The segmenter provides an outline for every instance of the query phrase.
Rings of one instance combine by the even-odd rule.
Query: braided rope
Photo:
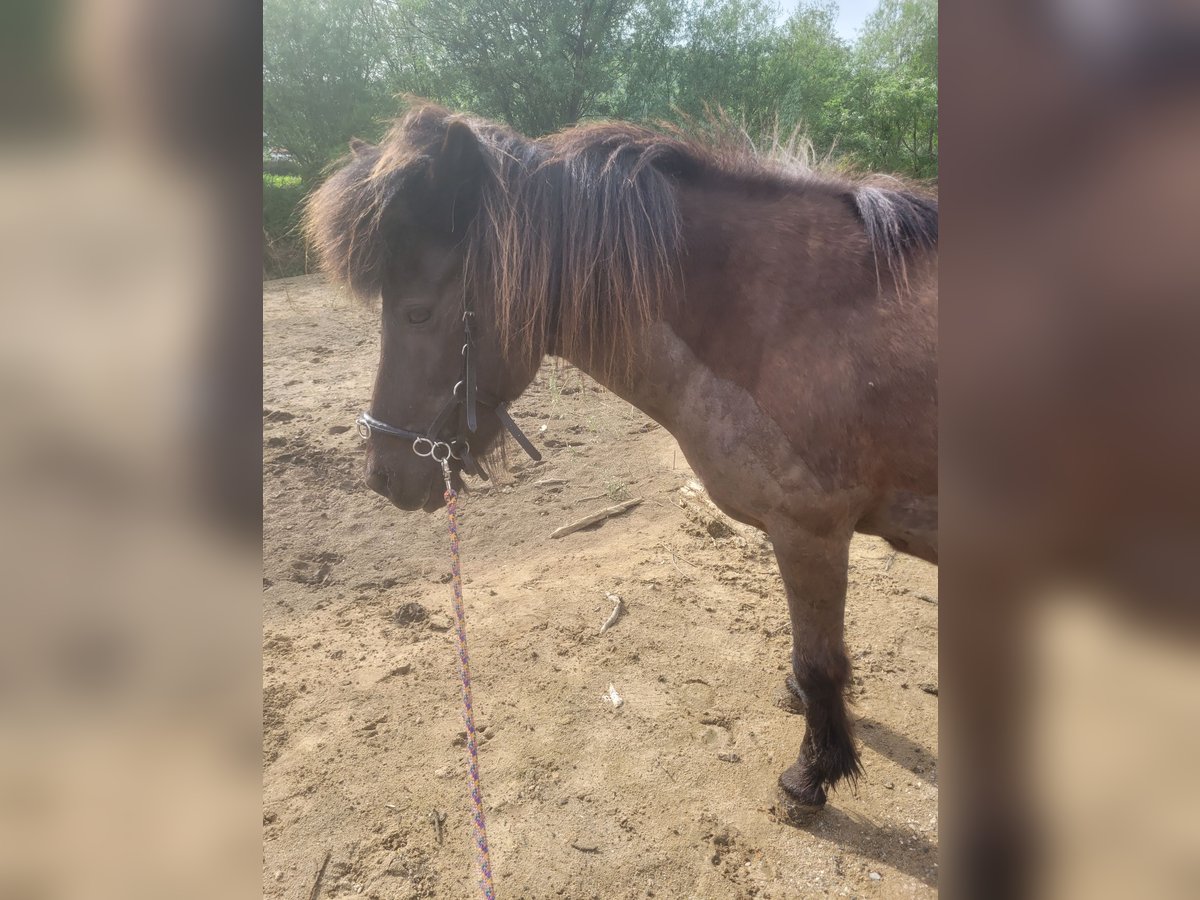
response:
[[[485,900],[496,900],[491,868],[478,763],[478,747],[473,712],[470,667],[466,633],[465,612],[463,603],[457,518],[457,494],[448,484],[444,496],[447,503],[450,539],[454,613],[456,618],[458,657],[463,707],[463,717],[467,738],[469,786],[474,818],[473,827],[477,861],[480,873],[479,882],[481,892]]]

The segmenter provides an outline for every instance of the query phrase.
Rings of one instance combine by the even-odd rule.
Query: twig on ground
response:
[[[448,814],[435,808],[430,810],[429,819],[434,827],[437,844],[442,845],[444,841],[444,825]]]
[[[681,556],[677,555],[673,549],[665,544],[661,545],[667,551],[671,558],[672,563],[678,572],[685,577],[689,577],[679,568],[678,563],[680,560],[699,571],[700,567],[686,558]]]
[[[641,498],[634,498],[603,509],[584,518],[555,530],[549,537],[553,538],[559,538],[606,519],[623,513],[643,502]]]
[[[624,609],[622,600],[618,595],[612,594],[606,595],[610,601],[615,601],[614,609],[610,615],[600,628],[599,634],[603,634],[615,624],[622,613]]]
[[[316,874],[313,886],[309,895],[309,900],[317,900],[320,890],[324,875],[332,854],[332,850],[327,850],[323,860]]]
[[[675,777],[662,763],[661,759],[657,758],[655,760],[655,766],[663,771],[663,772],[671,782],[675,782]]]

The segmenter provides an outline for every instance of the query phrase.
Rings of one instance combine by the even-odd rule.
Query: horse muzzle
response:
[[[366,485],[402,510],[411,511],[429,507],[434,500],[440,501],[440,493],[437,489],[440,485],[439,473],[431,471],[427,477],[401,476],[391,473],[385,469],[368,466],[364,479]]]

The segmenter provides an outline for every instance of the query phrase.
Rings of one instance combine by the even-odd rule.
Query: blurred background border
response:
[[[264,273],[264,172],[271,161],[262,108],[264,66],[261,9],[231,0],[84,0],[6,4],[0,29],[0,281],[5,323],[0,330],[0,573],[0,895],[15,897],[250,896],[260,891],[260,288]],[[943,528],[941,610],[945,881],[948,896],[1192,896],[1197,878],[1200,735],[1195,582],[1200,431],[1197,376],[1200,22],[1195,5],[1166,2],[960,2],[941,9],[937,178],[943,209]],[[598,113],[639,111],[629,91],[659,84],[649,76],[606,98]],[[429,92],[460,100],[474,96],[428,72]],[[314,171],[276,174],[312,179],[335,146],[314,153]],[[765,64],[749,69],[748,97],[759,96]],[[520,124],[538,131],[562,124],[560,116]],[[819,58],[812,42],[796,44],[799,61]],[[934,177],[915,162],[909,177]]]

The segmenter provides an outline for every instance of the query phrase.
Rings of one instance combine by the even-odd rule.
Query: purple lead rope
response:
[[[462,596],[459,542],[457,524],[457,494],[450,485],[448,468],[443,464],[447,484],[444,496],[447,503],[449,523],[454,612],[456,619],[459,670],[461,681],[463,716],[467,739],[469,788],[473,811],[473,828],[481,894],[487,900],[495,900],[495,892],[491,870],[478,762],[478,745],[473,713],[470,667],[466,631],[465,613]]]

